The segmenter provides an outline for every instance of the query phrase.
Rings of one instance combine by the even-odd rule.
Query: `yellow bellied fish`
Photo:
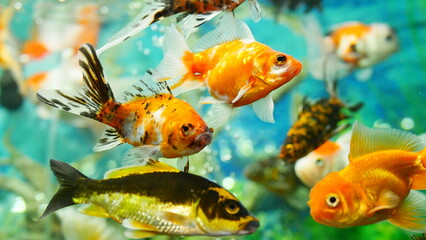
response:
[[[55,211],[74,204],[89,203],[82,209],[83,213],[93,216],[110,218],[122,224],[126,229],[125,236],[132,239],[149,237],[155,235],[201,235],[214,236],[243,235],[253,233],[259,226],[258,220],[252,215],[247,210],[231,193],[215,183],[196,175],[183,172],[166,164],[150,159],[142,166],[133,166],[111,170],[105,174],[105,180],[94,180],[87,177],[63,161],[50,160],[50,167],[60,183],[60,189],[52,198],[41,218],[46,216]]]
[[[385,128],[368,128],[356,122],[354,126],[351,141],[349,159],[349,165],[338,172],[333,172],[329,174],[312,188],[308,204],[311,208],[310,212],[315,221],[329,226],[341,228],[370,224],[385,220],[389,220],[392,224],[412,232],[424,232],[426,228],[426,194],[414,190],[426,190],[426,149],[420,139],[413,134],[401,130]]]
[[[209,128],[205,122],[187,102],[176,98],[172,95],[166,83],[158,83],[152,80],[149,71],[131,91],[125,92],[126,102],[122,103],[116,101],[109,85],[104,78],[103,69],[94,48],[88,44],[78,49],[83,56],[80,60],[80,65],[83,70],[84,84],[83,91],[69,94],[59,90],[40,90],[37,95],[38,99],[44,103],[59,109],[99,121],[109,126],[93,149],[97,151],[103,151],[124,143],[127,143],[137,147],[130,150],[128,159],[135,155],[142,159],[147,158],[157,158],[161,157],[172,158],[187,156],[198,152],[211,142],[213,129]]]

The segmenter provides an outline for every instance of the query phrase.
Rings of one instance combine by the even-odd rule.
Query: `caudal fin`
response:
[[[77,180],[82,179],[89,179],[86,176],[68,164],[64,162],[58,161],[51,159],[50,162],[50,166],[60,185],[59,191],[55,194],[42,215],[40,219],[46,216],[55,211],[68,206],[76,204],[73,200],[74,195],[77,185]]]
[[[158,21],[169,15],[171,11],[168,12],[167,9],[170,8],[170,4],[166,1],[150,0],[145,0],[145,6],[140,14],[121,30],[111,37],[105,45],[98,49],[97,53],[100,54],[106,50],[123,42],[129,38],[143,30],[153,23]]]
[[[85,44],[78,50],[82,55],[79,61],[79,63],[83,71],[84,86],[82,90],[73,94],[69,94],[59,90],[41,90],[37,93],[37,97],[41,102],[62,110],[97,120],[102,122],[97,115],[102,109],[105,103],[111,102],[115,102],[114,96],[111,88],[104,78],[103,69],[94,49],[90,44]]]

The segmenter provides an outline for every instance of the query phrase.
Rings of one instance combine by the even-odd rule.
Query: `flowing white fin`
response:
[[[426,195],[423,193],[418,191],[412,190],[407,197],[398,208],[394,216],[388,221],[397,226],[412,232],[422,233],[426,231]]]
[[[252,106],[254,111],[260,120],[265,121],[263,122],[275,123],[273,115],[274,105],[272,98],[270,94],[268,94],[268,95],[252,103]]]
[[[232,105],[228,103],[215,103],[212,105],[211,112],[211,116],[207,119],[208,125],[214,128],[216,128],[222,125],[228,120],[232,113],[233,109]]]
[[[178,17],[177,22],[178,29],[182,32],[184,37],[188,38],[190,35],[196,28],[210,20],[222,12],[220,11],[211,11],[213,12],[208,12],[200,14],[183,13],[182,15]]]
[[[350,161],[354,160],[356,157],[364,155],[370,153],[383,150],[402,150],[412,152],[417,152],[423,150],[424,146],[421,140],[415,135],[408,132],[396,129],[388,128],[369,128],[360,123],[356,121],[353,127],[350,148],[350,152],[349,157]]]
[[[84,83],[83,90],[79,91],[75,94],[70,94],[57,90],[40,90],[37,94],[37,98],[42,102],[56,108],[96,120],[101,122],[101,119],[98,119],[97,115],[102,109],[105,103],[111,101],[115,102],[114,96],[111,88],[104,78],[103,69],[94,49],[90,44],[85,44],[78,50],[81,54],[79,63],[83,71],[83,77]]]
[[[234,18],[232,12],[225,12],[222,17],[216,29],[208,33],[201,38],[194,48],[194,52],[200,52],[215,46],[236,40],[255,40],[248,26],[243,22]]]
[[[164,56],[162,60],[158,65],[153,71],[153,76],[154,80],[159,81],[169,80],[171,78],[182,76],[188,72],[188,70],[183,61],[183,57],[185,53],[190,53],[190,51],[185,40],[183,36],[176,27],[173,25],[166,28],[163,42],[163,46]]]
[[[146,159],[152,158],[153,159],[157,159],[162,156],[161,150],[159,145],[143,145],[141,146],[135,147],[128,150],[123,158],[123,166],[141,165],[142,164],[146,161]]]
[[[115,147],[125,142],[124,140],[117,131],[116,129],[109,127],[108,127],[104,130],[103,134],[99,140],[93,148],[93,151],[98,152],[110,149]]]
[[[257,22],[261,20],[262,14],[260,6],[256,0],[248,0],[250,12],[251,18],[252,18],[254,22]]]
[[[127,91],[124,92],[124,98],[127,102],[136,98],[148,98],[161,95],[168,94],[172,95],[171,91],[166,82],[157,82],[153,80],[152,73],[149,69],[145,74],[137,83],[138,84],[133,85],[131,90]]]
[[[107,43],[97,50],[97,53],[100,54],[106,50],[123,42],[134,35],[143,30],[153,23],[158,21],[168,16],[163,13],[166,9],[170,7],[168,3],[163,1],[153,0],[145,0],[145,5],[140,14],[122,29],[107,40]]]

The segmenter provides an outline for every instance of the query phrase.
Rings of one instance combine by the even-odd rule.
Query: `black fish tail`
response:
[[[60,185],[58,192],[52,198],[40,219],[62,208],[76,204],[73,200],[73,198],[75,195],[75,191],[78,186],[77,181],[80,179],[90,179],[68,164],[64,162],[51,159],[50,162],[50,166]]]
[[[58,90],[41,90],[37,93],[37,97],[41,102],[60,109],[66,111],[103,122],[101,118],[100,120],[97,114],[106,109],[102,109],[106,106],[114,108],[115,105],[119,105],[115,100],[111,88],[104,78],[103,68],[97,56],[94,48],[89,44],[85,44],[78,50],[82,55],[79,63],[83,71],[84,86],[82,91],[80,91],[76,94],[68,94]]]

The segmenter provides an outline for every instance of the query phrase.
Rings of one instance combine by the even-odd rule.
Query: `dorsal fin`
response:
[[[413,152],[417,152],[422,150],[424,146],[421,140],[415,135],[408,132],[396,129],[388,128],[369,128],[360,123],[356,121],[354,124],[351,141],[350,148],[350,152],[349,157],[350,161],[354,160],[356,157],[364,155],[370,153],[378,151],[387,150],[401,150]]]
[[[171,92],[171,91],[166,82],[157,82],[153,80],[152,74],[151,70],[147,70],[147,71],[143,77],[134,85],[132,85],[132,89],[124,92],[124,97],[125,101],[130,101],[136,98],[145,98],[154,97],[160,95],[167,94],[171,95],[172,98],[173,96]]]
[[[153,159],[148,159],[147,161],[143,161],[142,164],[143,165],[125,167],[114,169],[111,170],[105,173],[104,178],[106,179],[115,178],[119,178],[127,176],[133,174],[141,174],[157,172],[180,172],[179,170],[167,164],[158,161]]]
[[[225,12],[223,16],[216,29],[208,33],[201,38],[194,48],[194,52],[198,52],[203,51],[209,48],[222,44],[236,40],[240,40],[244,39],[255,40],[248,26],[243,22],[234,18],[232,13]]]

